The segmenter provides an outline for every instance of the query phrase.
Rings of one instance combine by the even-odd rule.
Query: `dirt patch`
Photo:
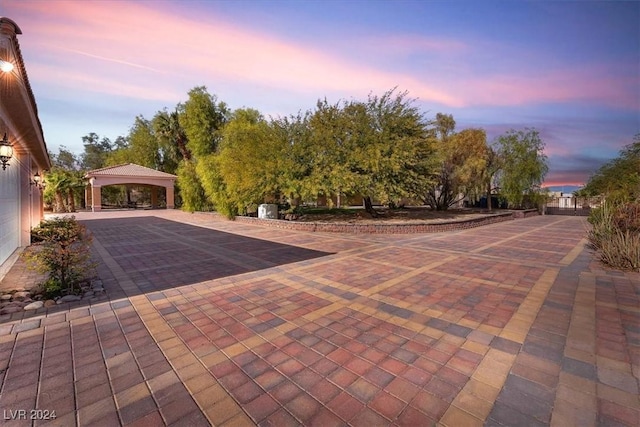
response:
[[[304,213],[298,216],[295,221],[302,222],[335,223],[353,223],[364,224],[387,223],[391,224],[410,223],[437,223],[468,220],[476,218],[484,217],[490,214],[499,213],[495,211],[492,212],[468,209],[454,209],[446,211],[437,211],[426,208],[406,208],[404,209],[377,209],[380,215],[378,218],[372,218],[362,209],[349,209],[324,211],[318,213],[312,212]]]

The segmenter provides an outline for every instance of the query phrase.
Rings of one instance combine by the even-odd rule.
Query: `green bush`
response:
[[[34,228],[31,233],[33,245],[29,250],[24,252],[28,266],[42,273],[48,273],[48,278],[42,286],[45,294],[50,297],[62,294],[71,294],[80,291],[80,283],[87,279],[94,266],[91,262],[90,257],[91,236],[86,233],[85,227],[78,223],[74,217],[64,217],[42,221],[39,226]]]
[[[588,237],[591,247],[597,250],[603,263],[612,267],[622,269],[640,271],[640,201],[635,202],[617,203],[605,202],[602,207],[593,210],[589,218],[592,228],[588,233]]]

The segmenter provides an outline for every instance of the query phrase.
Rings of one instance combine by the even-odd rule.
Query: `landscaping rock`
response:
[[[5,294],[0,296],[0,301],[10,301],[12,299],[12,295],[10,294]]]
[[[49,307],[54,306],[56,305],[56,301],[50,299],[45,301],[44,302],[44,307]]]
[[[24,309],[20,306],[18,306],[12,305],[14,306],[10,306],[3,308],[4,309],[0,310],[0,314],[10,314],[19,312],[23,310]]]
[[[24,299],[30,297],[30,293],[25,291],[20,291],[13,294],[13,300],[19,300]]]
[[[24,310],[35,310],[43,307],[44,306],[44,302],[40,301],[36,301],[29,304],[24,307]]]
[[[91,281],[91,290],[95,292],[102,292],[104,291],[103,284],[102,280],[98,279]]]
[[[77,301],[81,300],[81,297],[76,295],[67,295],[62,297],[56,301],[57,304],[61,304],[63,303]]]

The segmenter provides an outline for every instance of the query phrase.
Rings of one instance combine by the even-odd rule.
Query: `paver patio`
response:
[[[94,248],[108,299],[59,307],[37,313],[0,316],[0,407],[5,425],[115,426],[193,425],[242,426],[335,425],[553,426],[640,425],[640,274],[603,270],[585,246],[585,220],[577,217],[545,216],[516,220],[459,232],[407,235],[357,235],[292,232],[225,221],[208,214],[189,214],[176,211],[78,213],[95,237]],[[21,274],[9,274],[0,286],[10,288]],[[55,410],[56,420],[28,420],[46,415]]]

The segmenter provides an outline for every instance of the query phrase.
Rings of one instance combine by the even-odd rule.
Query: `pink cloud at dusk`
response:
[[[448,54],[455,53],[457,54],[464,53],[471,49],[469,45],[459,40],[427,37],[415,35],[388,35],[386,36],[370,36],[360,40],[358,42],[373,49],[397,55],[406,55],[416,53],[428,53],[432,52]]]
[[[459,105],[460,101],[409,76],[379,72],[304,46],[288,43],[269,36],[234,27],[221,21],[196,22],[171,14],[161,12],[144,3],[115,2],[107,10],[98,3],[74,3],[60,3],[52,16],[49,8],[40,3],[27,3],[24,9],[36,23],[32,31],[32,36],[39,47],[58,53],[58,65],[67,68],[72,65],[78,73],[105,74],[95,68],[89,69],[73,57],[74,53],[145,70],[166,70],[168,78],[162,80],[167,84],[175,84],[175,79],[204,80],[222,79],[240,85],[250,82],[297,91],[316,93],[320,97],[327,91],[347,92],[357,95],[386,90],[395,86],[410,87],[414,96],[448,105]],[[95,91],[115,90],[118,94],[130,90],[122,79],[115,79],[111,84],[93,87]],[[129,78],[136,79],[132,69]],[[118,84],[123,84],[122,90],[117,89]]]
[[[396,1],[368,3],[365,9],[359,1],[337,3],[280,1],[72,1],[0,0],[0,13],[16,21],[24,33],[18,37],[48,138],[53,148],[89,132],[107,133],[111,137],[125,134],[136,115],[152,116],[156,111],[184,102],[191,87],[204,85],[232,108],[243,106],[256,108],[266,115],[285,115],[312,108],[316,100],[364,99],[369,93],[379,95],[395,87],[415,98],[427,118],[438,112],[453,113],[461,130],[466,126],[482,126],[492,138],[511,128],[535,127],[542,132],[552,168],[548,179],[587,180],[587,172],[613,156],[640,127],[640,41],[633,37],[640,25],[640,7],[631,3],[575,2],[541,4],[537,2],[433,2]]]
[[[432,102],[451,107],[479,105],[518,105],[533,103],[592,100],[627,108],[640,109],[638,99],[628,87],[635,82],[608,78],[599,70],[590,69],[558,70],[532,75],[504,75],[499,72],[479,74],[467,68],[453,76],[447,73],[446,60],[458,61],[461,52],[471,48],[459,41],[399,35],[386,38],[371,37],[370,41],[381,57],[403,55],[418,51],[438,51],[443,64],[421,71],[379,70],[317,46],[311,46],[280,39],[270,34],[236,26],[216,16],[198,21],[157,7],[151,3],[119,1],[108,3],[109,7],[103,2],[59,2],[54,9],[42,2],[15,3],[15,8],[35,23],[28,31],[35,44],[59,55],[55,65],[74,68],[74,77],[83,82],[100,81],[100,85],[89,85],[84,88],[103,93],[129,94],[156,99],[160,97],[144,90],[131,92],[131,85],[153,79],[164,87],[171,86],[178,91],[179,82],[189,81],[190,87],[210,81],[222,81],[229,85],[255,84],[322,97],[331,93],[349,97],[383,92],[396,86],[425,102]],[[131,67],[127,73],[106,73],[102,67],[88,66],[73,56],[82,55]],[[139,74],[145,71],[166,71],[164,76]],[[75,82],[56,82],[67,86]]]
[[[620,107],[640,111],[640,98],[631,88],[639,82],[629,78],[623,79],[609,76],[602,70],[596,67],[578,69],[569,69],[549,71],[543,75],[490,75],[482,77],[472,77],[464,80],[457,90],[451,91],[461,97],[466,93],[466,105],[520,105],[532,103],[566,102],[577,101],[592,101],[599,102],[612,107]]]

